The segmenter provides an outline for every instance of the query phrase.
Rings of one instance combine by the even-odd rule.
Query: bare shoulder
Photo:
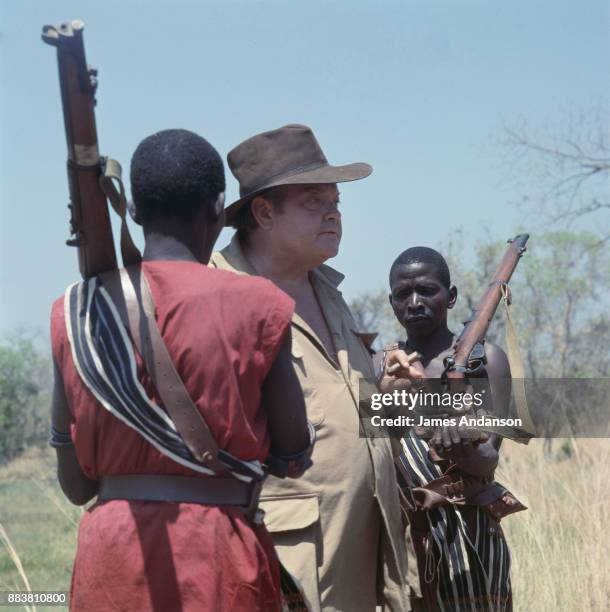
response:
[[[510,378],[511,376],[509,361],[505,352],[502,348],[495,344],[490,342],[485,342],[485,352],[487,359],[487,363],[486,367],[487,373],[490,378]]]

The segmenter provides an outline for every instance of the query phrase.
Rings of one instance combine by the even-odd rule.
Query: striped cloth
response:
[[[436,609],[445,612],[503,612],[510,608],[511,595],[510,574],[510,556],[507,544],[498,525],[483,507],[469,507],[475,513],[475,519],[467,523],[455,506],[448,504],[425,512],[430,531],[427,543],[424,575],[419,580],[428,583],[436,582]],[[442,476],[442,471],[428,456],[429,445],[412,433],[403,439],[400,460],[408,474],[413,486],[420,487]]]
[[[83,382],[104,408],[142,436],[163,454],[180,464],[202,474],[214,475],[213,471],[198,462],[187,447],[168,414],[159,406],[149,399],[137,376],[135,352],[131,340],[109,295],[97,277],[71,285],[66,291],[64,302],[66,325],[74,363]],[[219,458],[235,478],[245,482],[260,481],[264,479],[265,473],[260,462],[241,460],[220,449]]]

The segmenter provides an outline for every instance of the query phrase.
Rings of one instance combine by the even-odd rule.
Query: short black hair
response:
[[[428,247],[420,246],[416,246],[408,249],[404,251],[396,258],[391,267],[389,275],[390,285],[392,281],[392,274],[397,267],[403,265],[409,265],[415,263],[421,263],[428,264],[435,267],[438,273],[438,278],[445,287],[449,290],[451,283],[450,272],[446,261],[442,255],[435,250]]]
[[[220,193],[225,191],[225,179],[223,161],[216,149],[205,139],[190,131],[181,129],[171,129],[158,132],[144,139],[137,148],[132,158],[130,173],[132,196],[138,216],[143,223],[159,216],[173,216],[187,221],[192,219],[202,206],[213,204]]]

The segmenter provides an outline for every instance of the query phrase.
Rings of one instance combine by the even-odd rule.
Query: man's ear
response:
[[[251,213],[260,228],[264,230],[268,230],[272,228],[273,224],[273,205],[268,199],[263,196],[255,196],[251,202]]]
[[[135,205],[133,201],[128,201],[127,205],[127,209],[130,216],[135,223],[139,225],[142,225],[141,218],[140,218]]]
[[[225,199],[225,192],[220,192],[214,204],[213,209],[214,213],[217,218],[220,217],[224,209]]]
[[[447,308],[450,309],[454,307],[456,303],[458,292],[457,288],[455,285],[451,285],[451,286],[448,291],[448,295],[449,293]]]
[[[393,304],[392,293],[389,293],[388,295],[388,299],[391,307],[393,308]]]

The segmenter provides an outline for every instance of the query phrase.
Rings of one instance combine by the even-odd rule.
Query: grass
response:
[[[514,591],[515,609],[535,612],[558,611],[604,612],[610,609],[610,533],[607,526],[610,501],[610,440],[603,439],[552,440],[551,452],[545,455],[543,440],[533,440],[527,447],[505,441],[501,463],[495,477],[528,506],[529,510],[507,517],[502,523],[512,554],[512,576]]]
[[[31,591],[31,587],[20,558],[13,545],[5,529],[0,524],[0,540],[4,547],[10,559],[13,563],[21,578],[26,591]],[[29,606],[24,606],[29,612],[30,608]],[[35,611],[35,608],[31,609]]]
[[[610,608],[610,532],[607,527],[608,508],[610,504],[610,477],[607,467],[610,463],[610,440],[579,440],[554,440],[550,452],[544,453],[543,441],[534,440],[527,447],[505,441],[497,478],[528,506],[529,510],[506,518],[502,524],[512,552],[515,610],[531,612],[607,612]],[[69,590],[71,570],[76,544],[76,527],[83,511],[66,501],[56,482],[52,450],[33,448],[14,461],[0,468],[0,590],[24,590],[26,578],[33,590]],[[3,544],[2,532],[6,534],[10,545]]]
[[[76,545],[76,528],[83,510],[70,504],[64,497],[56,481],[54,457],[51,449],[32,448],[11,463],[0,467],[0,590],[28,590],[28,583],[32,590],[69,591],[72,564]]]

